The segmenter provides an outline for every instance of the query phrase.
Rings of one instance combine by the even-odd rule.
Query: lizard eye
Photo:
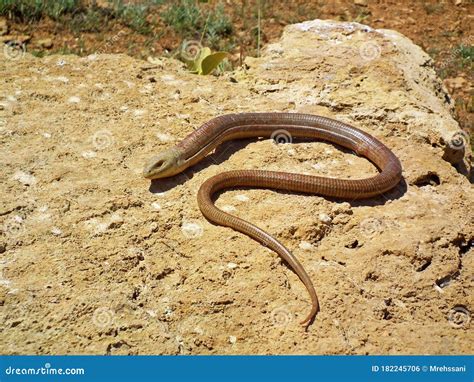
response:
[[[164,160],[159,160],[155,163],[154,168],[159,168],[164,164]]]

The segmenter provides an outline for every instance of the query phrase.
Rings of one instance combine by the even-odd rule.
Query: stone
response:
[[[281,38],[263,48],[259,58],[247,58],[245,68],[214,76],[198,76],[187,71],[179,61],[162,57],[158,66],[121,54],[99,54],[93,59],[71,55],[35,57],[27,53],[13,62],[0,54],[0,87],[4,95],[6,127],[0,131],[2,146],[0,165],[2,169],[0,225],[5,250],[0,263],[0,296],[4,296],[4,328],[0,348],[1,354],[103,354],[116,331],[127,346],[114,348],[114,354],[472,354],[467,318],[472,315],[473,221],[474,190],[466,176],[470,171],[471,150],[453,116],[453,104],[446,85],[437,77],[430,56],[400,33],[350,22],[313,20],[286,27]],[[229,228],[215,225],[202,217],[195,197],[200,187],[209,177],[230,170],[253,169],[307,173],[327,177],[361,179],[376,175],[377,169],[365,158],[326,142],[299,142],[277,145],[270,139],[228,142],[194,167],[173,178],[151,182],[142,178],[138,170],[158,152],[172,147],[202,124],[221,114],[260,111],[313,113],[346,122],[375,136],[402,160],[403,182],[383,195],[366,200],[338,199],[264,189],[231,189],[218,194],[216,205],[237,207],[233,213],[273,235],[297,257],[315,284],[322,309],[306,333],[299,324],[310,310],[310,300],[300,280],[271,249]],[[94,311],[103,306],[115,314],[114,325],[103,330],[94,325]],[[38,207],[49,206],[50,221],[35,219]],[[98,142],[97,133],[106,131],[105,142]],[[59,227],[65,232],[55,237],[52,227]],[[23,90],[13,103],[6,98]],[[59,60],[68,60],[64,68],[56,66]],[[55,332],[43,333],[48,324]],[[68,82],[56,80],[67,74]],[[161,209],[151,207],[158,201]]]

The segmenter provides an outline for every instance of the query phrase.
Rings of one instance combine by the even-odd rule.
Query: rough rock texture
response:
[[[394,31],[376,31],[358,24],[314,21],[288,27],[279,43],[269,45],[261,58],[247,60],[247,69],[217,77],[188,74],[175,60],[143,62],[122,55],[32,57],[1,57],[1,133],[0,277],[1,353],[184,354],[195,353],[426,354],[472,353],[473,334],[470,316],[473,309],[473,189],[464,174],[469,171],[467,145],[451,113],[451,100],[434,73],[428,55]],[[202,163],[176,178],[151,184],[140,176],[146,159],[177,142],[208,119],[226,112],[273,111],[317,113],[349,122],[378,137],[400,157],[404,168],[404,183],[381,198],[356,202],[265,190],[233,190],[223,193],[216,202],[220,207],[248,219],[276,236],[300,258],[319,292],[321,311],[307,333],[297,324],[309,312],[309,298],[303,285],[276,255],[242,234],[208,223],[197,209],[196,192],[205,179],[224,170],[260,168],[353,178],[367,177],[377,171],[368,161],[324,142],[296,142],[277,145],[269,140],[235,142],[225,145]]]

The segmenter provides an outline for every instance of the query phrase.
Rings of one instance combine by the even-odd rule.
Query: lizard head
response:
[[[182,171],[181,165],[182,165],[181,155],[179,151],[175,148],[171,148],[161,152],[157,155],[152,158],[146,165],[143,171],[143,176],[148,179],[157,179],[169,177],[176,175]]]

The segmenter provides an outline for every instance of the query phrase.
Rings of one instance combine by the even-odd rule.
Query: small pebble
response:
[[[196,238],[202,236],[203,232],[203,228],[200,223],[196,222],[184,222],[181,227],[181,229],[184,235],[189,238]]]
[[[18,215],[14,215],[13,218],[14,221],[18,223],[22,223],[23,222],[23,218],[22,217]]]
[[[82,156],[87,159],[95,158],[97,155],[98,154],[94,151],[85,151],[81,153]]]
[[[133,111],[133,115],[137,117],[142,116],[145,114],[146,114],[146,110],[142,109],[136,109]]]
[[[58,236],[62,234],[61,228],[60,230],[58,227],[54,227],[51,229],[51,233],[56,236]]]
[[[152,208],[156,210],[161,210],[161,206],[158,202],[154,202],[152,203],[151,204]]]
[[[172,75],[163,75],[161,78],[162,81],[165,82],[170,82],[175,80],[175,77]]]
[[[32,185],[36,184],[36,178],[32,175],[28,173],[26,173],[22,171],[17,171],[13,176],[13,180],[16,180],[25,185]]]
[[[330,216],[324,213],[320,213],[319,216],[319,220],[324,223],[330,223],[332,220]]]
[[[305,250],[309,250],[313,249],[313,245],[311,243],[304,241],[303,241],[299,244],[299,248]]]
[[[81,98],[76,96],[71,96],[70,98],[69,96],[68,102],[71,103],[78,103],[82,100],[79,99]]]
[[[156,317],[157,315],[156,311],[152,310],[147,310],[146,313],[147,313],[152,317]]]
[[[237,340],[236,336],[229,336],[229,341],[231,344],[235,344],[237,341]]]
[[[163,142],[167,142],[172,141],[174,140],[172,136],[168,134],[162,133],[156,133],[156,137]]]
[[[150,232],[152,233],[158,231],[159,227],[158,223],[156,222],[152,222],[150,225]]]
[[[245,202],[249,200],[249,199],[246,195],[240,194],[238,195],[236,195],[235,198],[236,199],[240,201]]]
[[[238,265],[234,263],[230,262],[227,264],[227,267],[230,269],[234,269],[238,267]]]
[[[236,211],[236,208],[234,206],[230,205],[226,205],[222,207],[222,210],[229,213],[232,212]]]
[[[317,170],[320,170],[325,168],[327,166],[321,163],[315,163],[317,164],[312,164],[311,167]]]
[[[68,83],[69,81],[69,79],[67,77],[63,76],[59,76],[55,78],[57,80],[64,83]]]

